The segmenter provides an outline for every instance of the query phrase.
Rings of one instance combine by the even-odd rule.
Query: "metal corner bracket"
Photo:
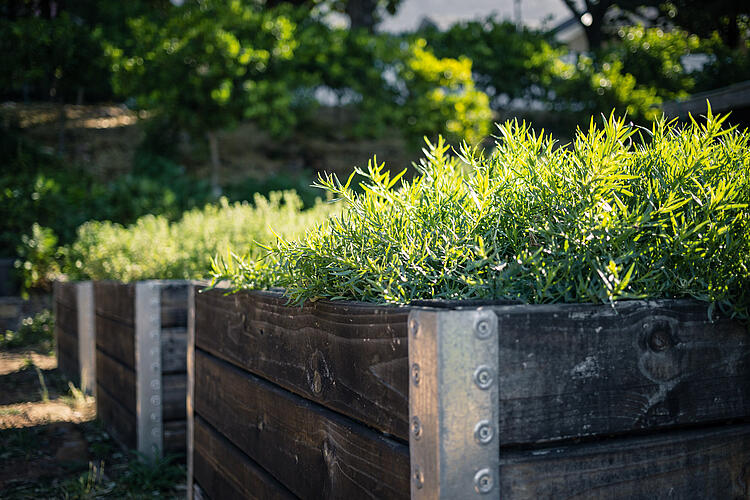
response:
[[[409,315],[408,326],[410,449],[412,499],[465,499],[470,498],[499,499],[499,438],[498,433],[499,411],[498,369],[499,347],[497,316],[490,308],[459,310],[415,309]]]

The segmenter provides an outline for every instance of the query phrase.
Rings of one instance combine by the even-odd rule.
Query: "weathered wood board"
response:
[[[186,411],[185,402],[187,386],[186,365],[187,281],[155,281],[146,283],[142,290],[150,290],[147,300],[138,298],[140,284],[126,284],[114,282],[97,282],[95,286],[97,339],[97,369],[100,376],[97,384],[106,391],[105,397],[98,401],[98,411],[107,428],[128,447],[136,447],[143,453],[150,454],[153,448],[168,453],[183,453],[186,448]]]
[[[93,394],[95,389],[95,332],[93,300],[93,288],[91,282],[55,282],[53,288],[53,307],[55,319],[55,326],[54,331],[57,359],[60,372],[87,393]]]
[[[254,292],[226,295],[224,290],[216,289],[196,294],[196,346],[293,392],[404,440],[408,440],[408,405],[406,323],[408,308],[355,303],[340,304],[321,302],[301,307],[289,306],[280,294],[269,292]]]
[[[569,446],[521,451],[506,451],[500,453],[499,498],[526,499],[552,498],[613,500],[620,499],[750,499],[750,424],[718,426],[695,430],[671,431],[643,437],[625,437]]]
[[[564,305],[542,306],[483,304],[497,318],[498,346],[496,379],[499,387],[497,433],[500,445],[499,498],[701,498],[749,498],[750,470],[749,426],[740,422],[750,421],[750,338],[747,325],[727,318],[709,318],[707,305],[692,301],[631,301],[616,305]],[[194,414],[193,477],[207,496],[230,494],[251,497],[238,477],[256,468],[280,482],[291,494],[305,498],[390,497],[408,496],[411,485],[408,459],[398,458],[410,436],[408,399],[410,379],[408,352],[409,313],[418,308],[323,302],[289,307],[279,293],[248,292],[225,296],[224,290],[209,290],[195,295]],[[476,305],[423,303],[418,310],[436,314],[443,310],[476,309]],[[239,469],[229,470],[218,455],[236,458]],[[373,491],[372,478],[390,488]],[[387,455],[382,439],[400,453]]]
[[[246,455],[289,489],[293,494],[302,498],[408,498],[409,484],[409,459],[407,446],[373,431],[354,421],[293,394],[199,350],[196,350],[195,413],[233,443]],[[195,446],[199,449],[205,445],[198,439]],[[207,485],[201,483],[201,487],[205,490]]]

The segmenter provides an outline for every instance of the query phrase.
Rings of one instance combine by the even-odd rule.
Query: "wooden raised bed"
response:
[[[53,286],[53,307],[55,320],[54,327],[56,353],[59,371],[85,392],[91,394],[95,394],[95,332],[93,290],[93,282],[55,282]]]
[[[468,303],[427,303],[422,307],[394,307],[355,303],[322,301],[299,308],[273,292],[251,292],[226,295],[220,289],[193,294],[189,335],[189,492],[197,498],[626,498],[749,498],[750,486],[750,338],[746,325],[728,319],[708,320],[707,305],[690,301],[637,301],[620,303],[616,308],[604,305],[483,305]]]
[[[186,386],[187,302],[189,281],[146,281],[129,284],[105,281],[94,283],[96,333],[97,411],[107,430],[126,447],[135,449],[148,456],[165,453],[184,453],[186,446]]]

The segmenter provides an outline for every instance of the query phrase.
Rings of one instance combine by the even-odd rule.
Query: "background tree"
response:
[[[291,93],[287,82],[276,73],[278,61],[291,59],[296,43],[293,38],[295,26],[291,19],[274,9],[265,9],[238,1],[206,0],[185,4],[174,11],[165,24],[158,24],[142,17],[130,22],[132,32],[131,43],[124,47],[110,47],[109,52],[113,58],[116,90],[126,97],[136,97],[139,106],[159,114],[173,125],[207,138],[212,167],[211,184],[215,195],[220,194],[220,155],[217,132],[244,120],[253,120],[272,133],[283,134],[294,121],[294,114],[290,112]]]

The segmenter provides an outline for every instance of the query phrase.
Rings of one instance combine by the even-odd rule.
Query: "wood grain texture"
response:
[[[97,350],[101,350],[124,364],[131,369],[135,370],[135,331],[134,326],[126,324],[108,317],[97,314],[95,318],[96,338],[96,342]]]
[[[209,498],[228,499],[290,500],[296,498],[281,484],[251,460],[240,450],[198,416],[195,421],[194,479]]]
[[[135,375],[134,371],[102,351],[97,349],[96,356],[96,364],[97,382],[101,386],[125,408],[131,413],[135,415],[136,411],[136,390]]]
[[[691,499],[750,499],[750,425],[736,425],[697,430],[664,432],[653,436],[610,439],[599,442],[520,452],[500,452],[500,498],[525,499],[530,500],[544,498],[622,500]]]
[[[303,498],[405,498],[409,496],[409,458],[407,446],[389,439],[347,418],[308,401],[199,350],[195,351],[195,412],[225,436],[254,461],[287,487],[292,493]]]
[[[186,420],[186,404],[187,382],[187,376],[185,372],[181,374],[174,374],[162,375],[162,421],[175,420]]]
[[[492,308],[498,316],[500,337],[499,376],[501,417],[499,435],[503,445],[551,441],[586,436],[605,435],[718,421],[750,416],[750,337],[746,326],[724,318],[709,323],[706,304],[688,301],[620,302],[616,308],[603,305],[506,306]]]
[[[94,284],[94,293],[95,311],[98,316],[103,316],[123,324],[130,326],[134,326],[135,304],[135,283],[124,283],[112,281],[96,281]]]
[[[55,307],[55,326],[61,329],[70,335],[77,337],[78,335],[78,309],[76,304],[72,305],[72,306],[66,303],[56,302]]]
[[[118,402],[115,396],[107,391],[100,383],[101,378],[97,378],[97,394],[96,398],[97,410],[97,416],[103,423],[105,428],[113,438],[128,448],[133,448],[137,445],[136,426],[136,416]]]
[[[162,328],[176,328],[180,327],[185,328],[187,325],[187,310],[188,288],[189,284],[186,282],[164,282],[160,289],[161,322]]]
[[[76,283],[74,282],[66,282],[56,281],[53,286],[53,299],[59,304],[63,304],[70,308],[76,309],[77,300]]]
[[[58,368],[60,372],[71,380],[76,385],[80,385],[80,367],[78,345],[78,338],[71,335],[61,328],[55,326],[55,332],[56,350],[57,356]]]
[[[348,302],[334,303],[321,301],[300,307],[286,305],[286,300],[275,292],[250,292],[227,295],[221,289],[196,293],[196,346],[309,399],[404,440],[408,440],[408,354],[406,340],[406,322],[409,308]]]
[[[186,372],[187,366],[187,331],[185,327],[179,327],[175,328],[162,328],[161,333],[161,351],[162,373],[182,373]]]
[[[175,454],[180,455],[180,458],[184,459],[187,445],[186,424],[186,420],[176,420],[172,421],[164,422],[162,427],[163,433],[163,450],[165,454]]]

